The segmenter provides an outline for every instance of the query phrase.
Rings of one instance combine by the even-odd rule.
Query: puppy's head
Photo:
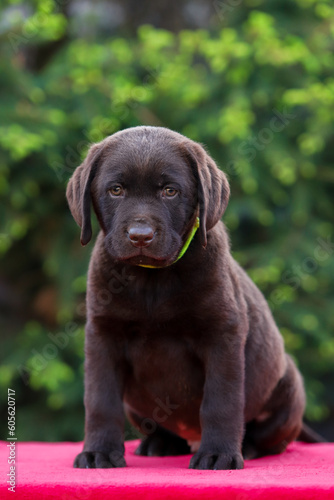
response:
[[[229,196],[229,187],[226,177],[200,145],[175,132],[164,128],[143,126],[131,128],[117,133],[91,147],[85,160],[76,170],[70,180],[67,189],[67,198],[73,217],[81,228],[81,244],[86,245],[92,237],[90,206],[92,204],[105,237],[105,246],[112,258],[136,265],[145,265],[157,267],[164,267],[173,263],[179,254],[193,227],[198,215],[201,221],[198,236],[203,246],[206,246],[207,232],[218,222],[226,207]]]

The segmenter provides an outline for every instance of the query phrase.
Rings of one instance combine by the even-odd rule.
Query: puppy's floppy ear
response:
[[[213,159],[207,153],[201,145],[192,141],[186,144],[187,150],[193,172],[197,181],[200,224],[199,228],[202,246],[205,247],[207,243],[207,233],[220,219],[225,211],[228,203],[230,192],[229,184],[226,176],[217,166]]]
[[[101,154],[103,148],[102,143],[91,146],[86,158],[80,166],[76,168],[75,172],[70,179],[66,191],[66,195],[72,215],[76,222],[81,228],[81,244],[84,246],[90,241],[92,236],[91,215],[91,184],[97,170]]]

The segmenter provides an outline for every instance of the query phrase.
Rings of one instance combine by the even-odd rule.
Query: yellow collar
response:
[[[177,258],[176,259],[171,265],[177,262],[184,255],[188,248],[195,235],[196,232],[200,225],[200,221],[199,217],[196,217],[196,219],[191,231]],[[156,269],[161,269],[161,267],[155,266],[138,264],[140,267]]]

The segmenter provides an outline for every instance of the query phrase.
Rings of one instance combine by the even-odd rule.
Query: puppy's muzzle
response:
[[[129,227],[127,232],[127,236],[129,239],[132,245],[138,248],[142,248],[147,247],[151,244],[155,237],[155,233],[153,229],[149,224],[141,222],[136,222]]]

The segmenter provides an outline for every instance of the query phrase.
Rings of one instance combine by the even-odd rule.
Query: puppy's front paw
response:
[[[124,457],[121,453],[117,451],[113,451],[109,453],[110,454],[97,451],[93,451],[91,452],[87,451],[83,451],[75,457],[74,466],[76,468],[111,468],[126,467],[126,463]]]
[[[192,458],[190,461],[189,468],[196,469],[226,470],[235,469],[243,469],[244,465],[244,461],[241,453],[218,453],[213,451],[199,450]]]

